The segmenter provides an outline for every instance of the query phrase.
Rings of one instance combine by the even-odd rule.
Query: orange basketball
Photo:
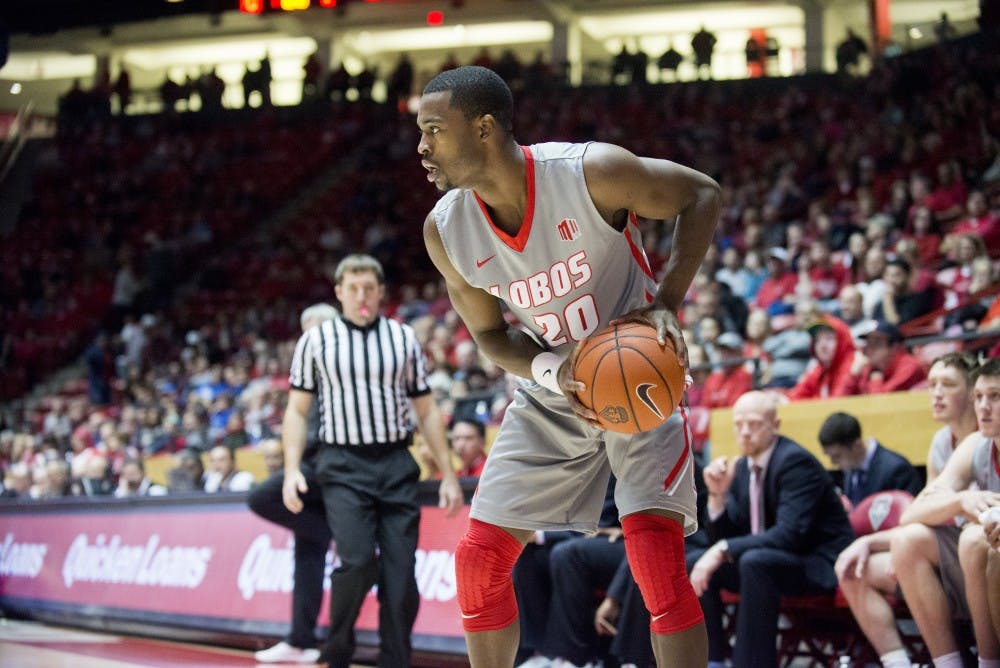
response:
[[[660,346],[655,328],[646,324],[630,322],[609,327],[597,332],[585,341],[575,361],[574,377],[585,384],[587,389],[577,394],[579,401],[596,412],[601,425],[611,431],[630,434],[648,431],[662,424],[674,411],[681,399],[684,388],[685,370],[677,358],[675,347],[669,338],[665,347]]]

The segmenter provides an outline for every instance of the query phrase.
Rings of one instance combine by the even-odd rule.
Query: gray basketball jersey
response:
[[[995,492],[1000,492],[1000,466],[993,438],[980,436],[973,454],[972,466],[974,478],[980,490]]]
[[[454,266],[470,285],[486,290],[506,303],[517,319],[551,349],[574,344],[608,324],[611,319],[651,302],[657,287],[643,249],[637,222],[632,214],[624,231],[620,233],[607,224],[593,204],[584,177],[583,158],[589,144],[547,143],[522,148],[525,158],[528,197],[525,216],[517,236],[510,236],[495,226],[484,203],[473,190],[455,189],[445,194],[434,207],[433,214],[447,255]]]
[[[934,435],[930,447],[929,459],[939,474],[943,470],[955,447],[955,438],[949,426],[943,426]]]

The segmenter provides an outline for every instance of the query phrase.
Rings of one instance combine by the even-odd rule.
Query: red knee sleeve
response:
[[[496,526],[472,519],[468,530],[458,545],[455,555],[456,561],[457,594],[464,630],[471,632],[491,631],[505,628],[517,619],[518,611],[512,579],[512,570],[523,548],[520,542],[508,533]]]
[[[701,607],[686,572],[684,548],[683,529],[677,522],[667,518],[649,514],[631,514],[622,519],[622,525],[628,561],[650,615],[650,628],[654,633],[671,634],[693,627],[704,619]]]

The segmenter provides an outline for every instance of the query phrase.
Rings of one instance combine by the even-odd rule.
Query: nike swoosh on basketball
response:
[[[635,390],[637,396],[658,418],[662,420],[664,416],[660,410],[653,401],[649,395],[649,390],[657,386],[650,383],[640,383]]]
[[[476,263],[477,268],[481,268],[495,257],[495,254],[481,260],[477,260]]]

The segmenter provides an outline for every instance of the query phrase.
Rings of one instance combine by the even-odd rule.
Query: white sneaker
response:
[[[518,665],[517,668],[549,668],[552,666],[552,662],[548,657],[537,655]]]
[[[577,666],[567,660],[561,658],[557,658],[551,664],[552,668],[596,668],[594,662],[589,662],[581,666]]]
[[[303,649],[293,646],[283,641],[267,649],[255,652],[254,656],[257,661],[263,663],[290,663],[313,664],[318,662],[320,655],[320,650],[315,648]]]

